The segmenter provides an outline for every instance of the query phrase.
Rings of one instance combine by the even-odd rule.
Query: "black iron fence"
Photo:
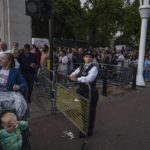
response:
[[[102,95],[107,96],[107,90],[108,86],[124,86],[128,85],[128,87],[130,87],[135,90],[136,90],[136,78],[137,68],[136,66],[132,66],[126,67],[114,65],[102,64],[97,64],[98,69],[97,84],[98,85],[102,85]],[[64,74],[63,72],[59,72],[58,81],[59,81],[64,85],[67,87],[70,87],[71,83],[68,79],[69,74],[72,74],[70,73],[76,70],[74,69],[67,71],[69,72],[68,75]],[[81,65],[80,63],[79,66]]]

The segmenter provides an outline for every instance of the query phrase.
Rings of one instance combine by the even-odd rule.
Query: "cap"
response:
[[[89,55],[93,57],[93,51],[90,49],[88,49],[84,51],[83,56],[88,55]]]

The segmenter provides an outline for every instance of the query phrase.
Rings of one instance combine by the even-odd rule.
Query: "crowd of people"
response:
[[[125,68],[129,68],[129,66],[133,66],[137,67],[138,59],[138,49],[127,50],[121,49],[117,49],[115,50],[107,47],[105,48],[92,48],[93,54],[93,63],[96,64],[99,69],[100,69],[105,65],[103,64],[107,65],[110,70],[114,67],[113,66],[120,68],[118,69]],[[83,63],[82,56],[85,49],[79,48],[56,48],[58,49],[53,49],[55,50],[54,59],[55,69],[59,72],[65,75],[67,75],[69,74],[79,66]],[[145,80],[149,80],[150,78],[150,70],[149,72],[150,64],[150,51],[147,51],[145,56],[144,67],[144,78]]]
[[[79,87],[76,92],[83,97],[88,98],[89,94],[89,89],[85,83],[90,83],[91,89],[91,100],[89,122],[88,132],[88,136],[93,136],[93,131],[94,126],[96,111],[96,107],[98,99],[98,91],[96,85],[96,80],[100,70],[105,66],[108,70],[112,70],[115,67],[128,69],[131,66],[137,67],[138,59],[138,50],[135,49],[128,51],[121,49],[114,50],[107,47],[103,48],[92,48],[88,49],[80,48],[67,48],[60,47],[56,48],[53,48],[54,56],[53,54],[54,62],[54,70],[63,76],[67,76],[70,81],[75,81],[79,82]],[[35,45],[25,44],[23,48],[19,48],[19,43],[14,42],[12,48],[9,50],[6,43],[0,40],[0,92],[12,91],[16,91],[21,93],[27,101],[27,103],[31,103],[31,97],[34,85],[38,86],[40,84],[39,81],[38,76],[40,69],[47,67],[47,63],[49,58],[50,52],[50,48],[46,45],[41,46],[39,47]],[[2,146],[3,148],[13,146],[12,149],[19,145],[19,149],[21,149],[22,143],[22,139],[20,138],[18,143],[6,145],[5,142],[9,143],[11,141],[9,139],[5,139],[5,135],[9,134],[10,139],[17,141],[17,136],[12,136],[9,132],[16,134],[16,130],[20,135],[20,132],[28,127],[28,121],[18,121],[16,115],[8,112],[1,117],[2,127],[4,128],[0,130],[0,139],[3,141]],[[150,53],[148,50],[145,55],[144,68],[144,73],[143,75],[145,80],[150,80]],[[84,137],[85,136],[82,132],[78,132],[80,137]],[[84,122],[86,118],[82,118]]]
[[[44,67],[47,65],[47,61],[49,58],[49,46],[45,45],[39,47],[35,45],[33,45],[25,44],[23,48],[19,48],[19,44],[16,42],[14,42],[12,47],[9,51],[6,43],[1,41],[0,44],[0,54],[7,55],[7,59],[11,62],[10,68],[14,65],[14,68],[19,68],[20,72],[25,80],[27,84],[27,91],[29,92],[24,92],[24,96],[26,94],[28,102],[31,102],[31,96],[34,84],[39,85],[38,75],[40,67]],[[100,69],[102,68],[103,64],[108,65],[108,69],[109,69],[113,68],[110,66],[116,66],[120,68],[122,67],[124,68],[128,68],[130,64],[131,65],[135,65],[136,67],[138,60],[138,51],[139,50],[135,49],[128,51],[124,50],[123,48],[121,49],[114,50],[107,47],[103,48],[99,47],[100,48],[92,48],[93,54],[93,63]],[[67,48],[60,47],[56,48],[53,48],[54,56],[54,69],[61,74],[68,76],[68,75],[82,64],[83,64],[83,59],[82,59],[85,49],[83,48]],[[150,65],[150,52],[148,51],[145,56],[144,66],[145,68],[144,72],[144,76],[145,80],[146,80],[150,79],[150,73],[149,69]],[[4,81],[5,80],[1,78],[4,78],[1,74],[5,74],[5,79],[7,75],[8,78],[8,73],[2,71],[2,68],[0,71],[0,75],[1,80],[0,87]],[[17,85],[15,88],[13,86],[14,89],[18,89]],[[2,63],[2,59],[0,59],[0,63]],[[16,64],[13,64],[13,60],[14,62]]]
[[[75,69],[83,63],[82,57],[84,50],[85,49],[79,48],[73,48],[69,49],[59,48],[55,50],[57,51],[56,52],[54,58],[56,66],[56,70],[58,71],[66,74],[66,73],[70,72]],[[125,61],[128,60],[129,60],[128,57],[131,60],[136,60],[136,58],[137,58],[135,52],[134,54],[130,54],[132,56],[129,56],[129,54],[129,53],[124,52],[120,50],[115,51],[108,48],[94,48],[92,49],[93,53],[93,63],[97,65],[99,67],[101,67],[101,64],[111,65],[115,65],[124,66],[130,63]],[[132,57],[133,56],[134,56],[136,57]],[[58,63],[58,67],[57,65]]]
[[[26,98],[28,103],[32,102],[31,101],[31,96],[34,84],[34,82],[37,86],[39,83],[37,75],[38,70],[41,66],[45,66],[46,64],[46,59],[48,58],[48,54],[49,48],[47,45],[44,45],[41,50],[39,49],[34,45],[32,45],[32,48],[29,44],[25,44],[23,48],[19,49],[19,44],[16,42],[13,43],[13,46],[11,50],[8,50],[7,45],[5,42],[1,42],[0,45],[0,90],[3,91],[21,91],[22,93]]]

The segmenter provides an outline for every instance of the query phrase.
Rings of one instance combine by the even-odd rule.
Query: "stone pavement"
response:
[[[87,150],[150,150],[150,108],[150,87],[145,88],[140,88],[136,91],[131,91],[125,94],[121,94],[117,96],[101,97],[97,109],[97,114],[95,126],[94,136],[88,139],[89,143],[87,145]],[[31,140],[32,150],[67,150],[65,149],[74,150],[80,150],[83,141],[79,138],[71,140],[68,138],[63,138],[62,136],[64,131],[71,131],[77,138],[78,136],[78,130],[64,117],[59,113],[56,115],[50,115],[50,105],[48,101],[44,98],[40,100],[38,96],[33,98],[33,103],[30,108],[31,110],[31,116],[30,125],[32,132]]]

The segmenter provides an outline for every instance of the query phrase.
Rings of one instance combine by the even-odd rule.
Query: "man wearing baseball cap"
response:
[[[96,87],[96,81],[98,73],[98,68],[92,63],[93,59],[93,51],[91,50],[86,50],[83,55],[84,64],[82,65],[78,68],[69,76],[70,80],[79,82],[79,87],[77,91],[78,95],[79,94],[87,99],[89,98],[89,88],[87,84],[84,83],[89,83],[91,87],[91,98],[90,109],[89,120],[88,125],[89,123],[88,132],[88,136],[92,136],[93,134],[94,123],[95,121],[96,107],[98,99],[98,91]],[[83,135],[80,131],[79,135],[80,137],[84,137],[84,133]]]

